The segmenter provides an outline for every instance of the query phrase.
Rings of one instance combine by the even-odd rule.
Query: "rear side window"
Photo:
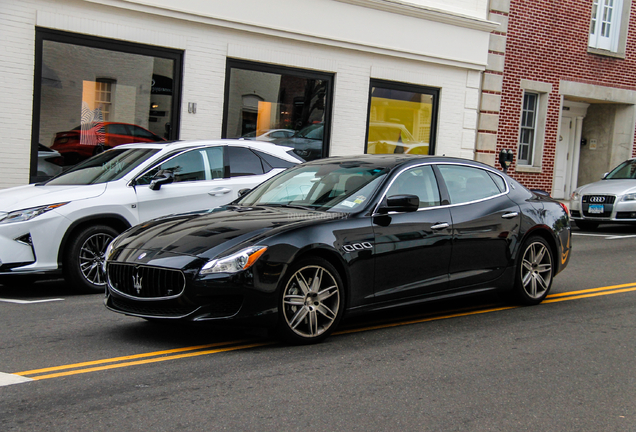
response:
[[[260,157],[258,156],[248,148],[230,146],[227,150],[231,177],[263,174],[266,170],[263,168],[263,164]]]
[[[450,196],[451,204],[458,204],[475,201],[498,195],[502,192],[493,179],[486,170],[478,168],[460,165],[439,165],[438,167],[446,185]]]
[[[267,164],[273,168],[288,168],[295,165],[293,163],[279,158],[257,150],[254,150],[255,153],[267,163]]]

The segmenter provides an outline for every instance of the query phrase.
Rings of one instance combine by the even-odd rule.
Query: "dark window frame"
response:
[[[431,125],[431,132],[429,146],[429,155],[435,155],[438,118],[441,88],[430,87],[414,84],[377,79],[371,78],[369,86],[368,97],[366,131],[365,136],[364,153],[366,154],[368,150],[368,146],[370,119],[372,96],[372,91],[374,87],[378,87],[393,90],[425,94],[433,96],[433,101]]]
[[[303,78],[319,79],[327,82],[325,100],[323,142],[322,157],[329,156],[331,131],[334,82],[335,77],[333,73],[323,72],[297,68],[230,58],[228,58],[226,64],[223,115],[221,138],[227,138],[227,130],[228,120],[231,70],[234,68],[253,71],[283,75],[291,75]]]
[[[39,141],[39,133],[41,114],[42,61],[44,41],[49,41],[87,47],[162,58],[173,60],[173,85],[171,126],[169,140],[177,140],[179,136],[182,82],[184,62],[184,52],[180,50],[136,43],[88,35],[44,28],[36,26],[35,41],[34,82],[33,89],[33,107],[31,145],[30,182],[35,182],[39,180],[37,176],[37,152]]]

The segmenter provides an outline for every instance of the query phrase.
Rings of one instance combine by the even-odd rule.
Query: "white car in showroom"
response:
[[[571,218],[579,228],[587,230],[596,229],[600,223],[627,223],[636,224],[636,157],[625,161],[604,176],[602,180],[578,188],[572,193],[570,206]]]
[[[302,162],[289,148],[263,142],[240,140],[206,140],[122,145],[95,156],[46,182],[0,190],[0,283],[25,280],[32,276],[61,273],[73,287],[85,292],[102,292],[106,282],[101,270],[105,251],[111,240],[129,227],[151,219],[170,214],[210,209],[234,201],[242,189],[250,189],[287,168]]]

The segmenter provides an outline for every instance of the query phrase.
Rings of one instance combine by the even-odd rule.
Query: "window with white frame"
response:
[[[518,164],[527,165],[532,165],[535,147],[536,135],[539,94],[535,93],[527,92],[524,93],[522,110],[520,134],[519,145],[519,150],[517,160]]]
[[[623,0],[593,0],[590,30],[589,43],[589,47],[615,52],[619,51],[619,45],[621,34],[621,20],[623,5]]]

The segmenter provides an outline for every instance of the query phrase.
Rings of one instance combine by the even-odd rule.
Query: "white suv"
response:
[[[106,283],[101,270],[105,250],[112,239],[129,227],[148,220],[169,214],[203,210],[226,204],[237,198],[241,189],[250,189],[287,168],[302,162],[289,148],[258,141],[235,140],[189,141],[122,145],[97,155],[49,181],[0,191],[0,283],[6,283],[9,279],[63,271],[64,278],[76,288],[86,292],[103,292]]]

